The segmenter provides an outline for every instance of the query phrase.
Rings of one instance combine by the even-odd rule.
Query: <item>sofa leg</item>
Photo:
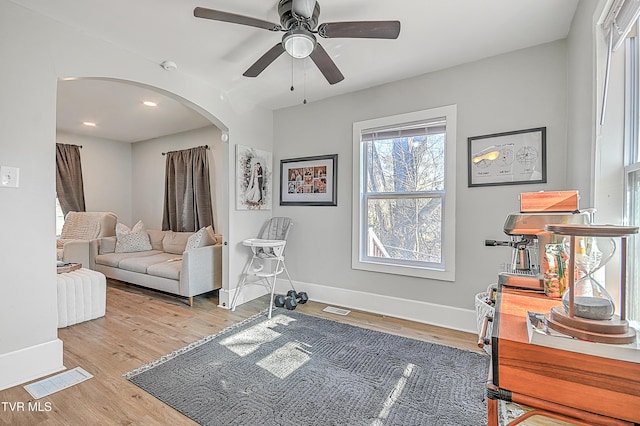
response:
[[[193,306],[193,296],[190,296],[189,299],[189,306]]]

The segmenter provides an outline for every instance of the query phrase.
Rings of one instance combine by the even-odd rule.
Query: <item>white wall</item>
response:
[[[239,110],[211,84],[188,75],[183,71],[165,72],[158,64],[166,58],[142,57],[38,14],[8,1],[0,1],[0,50],[3,56],[3,65],[0,69],[0,160],[2,164],[20,168],[20,188],[0,190],[0,220],[4,242],[0,251],[0,380],[0,389],[32,379],[62,368],[62,346],[57,337],[55,250],[55,181],[56,95],[58,79],[69,77],[97,77],[121,79],[163,90],[194,106],[219,128],[229,132],[230,143],[252,146],[258,140],[262,149],[272,150],[273,141],[272,113],[246,104]],[[243,238],[254,235],[264,220],[262,215],[246,213],[232,218],[227,209],[228,233],[229,247],[236,247]],[[246,259],[238,249],[224,249],[223,256],[230,266],[224,271],[223,280],[232,277],[236,282]],[[227,162],[233,165],[234,159],[230,152]],[[233,182],[233,175],[230,170],[228,178]],[[228,280],[222,286],[229,287]]]
[[[274,116],[275,164],[285,158],[338,153],[338,207],[275,207],[274,215],[291,216],[295,223],[287,248],[287,266],[301,288],[314,289],[311,298],[328,300],[329,295],[335,295],[334,303],[398,315],[474,331],[474,296],[495,281],[500,264],[509,260],[510,248],[484,247],[484,239],[505,239],[502,229],[506,215],[519,209],[518,193],[529,191],[566,189],[565,177],[567,120],[566,105],[567,51],[565,41],[558,41],[390,84],[301,106],[276,111]],[[352,270],[351,265],[352,129],[352,122],[457,103],[457,156],[456,279],[454,283]],[[547,184],[467,188],[467,137],[542,126],[547,126]],[[438,310],[443,305],[451,308],[449,318],[434,319],[428,311]],[[385,296],[387,301],[379,306],[372,306],[382,299],[376,296]],[[397,306],[397,312],[390,312],[392,303]],[[362,306],[363,300],[370,300],[369,306]],[[465,316],[463,324],[455,316]],[[416,313],[407,313],[414,306]]]
[[[56,141],[60,143],[79,145],[83,147],[80,152],[81,156],[86,209],[88,211],[109,211],[116,214],[120,222],[129,224],[131,220],[131,206],[132,194],[131,181],[132,177],[131,152],[131,145],[128,143],[58,131]]]
[[[594,14],[598,0],[581,0],[578,4],[567,40],[568,52],[568,73],[569,77],[567,91],[568,118],[567,135],[567,161],[566,165],[567,187],[578,190],[580,194],[580,208],[593,207],[593,190],[592,183],[594,179],[593,173],[596,127],[596,103],[602,92],[596,89]]]
[[[207,151],[210,170],[210,178],[212,190],[212,202],[214,206],[214,218],[218,208],[227,208],[222,202],[223,185],[227,180],[222,171],[226,171],[225,162],[228,145],[220,140],[221,133],[219,129],[213,126],[140,142],[132,144],[132,157],[133,167],[131,184],[133,188],[133,196],[131,205],[132,215],[131,226],[139,220],[143,220],[148,229],[162,229],[162,224],[164,207],[165,165],[166,157],[161,153],[207,145],[211,148]],[[218,229],[218,222],[214,220],[215,228]]]

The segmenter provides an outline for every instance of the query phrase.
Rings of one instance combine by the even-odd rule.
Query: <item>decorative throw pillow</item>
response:
[[[177,254],[181,255],[186,249],[188,238],[194,234],[193,232],[175,232],[170,230],[165,232],[165,235],[162,241],[163,249],[164,252],[173,254]]]
[[[163,239],[165,235],[165,231],[157,230],[151,230],[147,229],[147,233],[148,233],[151,244],[153,250],[158,250],[163,251]]]
[[[126,225],[119,223],[116,226],[116,236],[117,238],[115,250],[116,253],[123,253],[144,251],[151,250],[152,248],[144,223],[140,220],[130,230]]]
[[[213,229],[212,225],[210,225],[205,228],[207,232],[212,240],[214,245],[219,243],[221,241],[215,233],[214,229]]]
[[[185,251],[193,249],[207,246],[215,244],[215,240],[211,236],[206,227],[204,227],[189,237],[186,244]]]

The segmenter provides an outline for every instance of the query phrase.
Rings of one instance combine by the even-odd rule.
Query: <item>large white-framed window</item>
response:
[[[640,226],[640,44],[636,30],[636,35],[627,39],[625,49],[625,149],[624,162],[625,184],[625,223],[632,226]],[[636,322],[640,322],[640,260],[640,237],[636,235],[629,238],[627,257],[627,303],[626,310],[627,318]]]
[[[356,269],[450,281],[455,280],[455,209],[456,105],[451,105],[431,109],[362,121],[353,124],[353,206],[352,267]]]

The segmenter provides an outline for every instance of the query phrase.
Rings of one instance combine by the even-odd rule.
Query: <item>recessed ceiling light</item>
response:
[[[94,122],[85,121],[84,123],[83,121],[83,125],[90,127],[95,127],[96,125],[96,123]]]
[[[153,101],[144,101],[142,102],[145,106],[152,107],[156,107],[157,105],[157,103]]]

